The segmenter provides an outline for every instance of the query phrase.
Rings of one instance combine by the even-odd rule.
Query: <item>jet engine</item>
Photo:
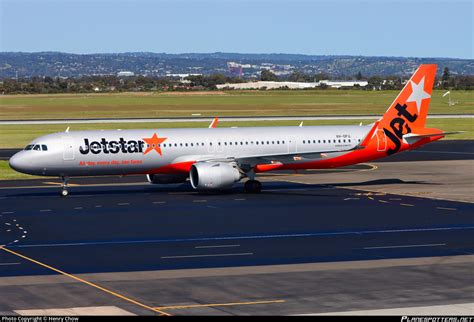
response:
[[[199,162],[192,165],[190,171],[190,181],[193,188],[200,191],[221,190],[231,189],[233,185],[242,178],[242,176],[236,164],[231,163],[213,162]]]
[[[153,184],[167,184],[182,183],[186,182],[188,175],[186,174],[148,174],[146,175],[148,182],[149,182]]]

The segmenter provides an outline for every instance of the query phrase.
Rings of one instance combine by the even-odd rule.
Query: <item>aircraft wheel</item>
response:
[[[250,193],[257,193],[261,192],[261,186],[262,186],[260,182],[256,180],[249,180],[245,182],[244,187],[245,192]]]

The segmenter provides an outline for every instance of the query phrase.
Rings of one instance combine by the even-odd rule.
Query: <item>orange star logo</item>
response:
[[[162,154],[160,144],[166,140],[168,138],[158,138],[156,133],[150,138],[143,138],[143,139],[147,144],[147,148],[145,152],[144,153],[145,155],[152,150],[154,150],[160,154],[161,156]]]

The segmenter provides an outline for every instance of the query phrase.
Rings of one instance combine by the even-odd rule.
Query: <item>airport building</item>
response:
[[[280,82],[272,81],[259,81],[243,83],[237,83],[233,84],[229,83],[217,85],[218,90],[219,89],[276,89],[280,88],[299,89],[316,88],[325,85],[332,88],[351,87],[358,86],[363,87],[368,85],[368,81],[337,81],[321,80],[323,81],[307,83],[303,82],[292,82],[284,81]]]

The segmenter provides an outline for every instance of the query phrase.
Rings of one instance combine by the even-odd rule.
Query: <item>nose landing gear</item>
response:
[[[63,176],[60,178],[62,182],[62,187],[60,194],[62,197],[66,197],[69,193],[67,189],[68,182],[69,178],[64,176]]]

